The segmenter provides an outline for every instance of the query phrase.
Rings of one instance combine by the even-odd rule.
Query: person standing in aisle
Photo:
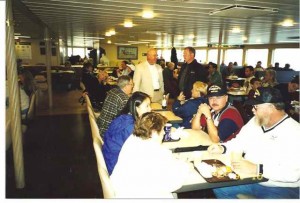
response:
[[[162,69],[160,65],[156,64],[157,58],[157,53],[156,49],[152,48],[148,50],[147,55],[147,60],[137,65],[136,68],[133,79],[133,81],[135,85],[133,91],[134,92],[139,91],[143,92],[147,94],[151,97],[151,101],[161,103],[161,102],[163,98],[164,90],[164,86],[162,73]]]
[[[206,83],[208,82],[208,71],[200,64],[199,64],[195,58],[195,49],[191,47],[186,47],[184,50],[183,56],[185,61],[185,63],[183,64],[180,72],[178,78],[180,92],[182,92],[188,100],[191,96],[191,91],[193,87],[193,85],[196,81],[200,81]]]

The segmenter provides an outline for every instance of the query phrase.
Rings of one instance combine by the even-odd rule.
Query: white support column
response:
[[[7,0],[6,3],[6,55],[7,73],[7,77],[9,96],[9,111],[11,122],[10,126],[11,130],[13,156],[16,188],[21,189],[25,187],[24,169],[23,148],[22,137],[21,122],[21,118],[19,88],[17,72],[16,55],[15,50],[14,29],[13,25],[12,6],[12,1]]]

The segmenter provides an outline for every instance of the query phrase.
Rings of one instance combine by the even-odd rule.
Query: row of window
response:
[[[295,70],[300,71],[300,61],[298,58],[300,55],[300,49],[294,48],[279,48],[274,50],[273,55],[271,61],[273,67],[276,62],[278,62],[280,67],[284,67],[286,63],[290,64],[290,68]],[[262,67],[266,68],[271,64],[267,64],[268,54],[268,49],[248,49],[246,53],[245,64],[252,65],[254,68],[258,60],[262,62]],[[195,57],[197,61],[203,63],[212,62],[217,63],[218,49],[212,49],[207,51],[205,50],[196,50],[196,55]],[[227,66],[229,62],[237,62],[238,65],[242,66],[243,49],[227,49],[224,53],[225,54],[224,58],[224,62]],[[158,57],[162,57],[168,61],[171,56],[171,50],[158,50]],[[178,61],[183,61],[183,50],[177,50]],[[221,50],[221,60],[223,57],[223,52]]]
[[[279,48],[274,50],[271,62],[274,67],[275,62],[278,62],[280,67],[284,67],[286,63],[290,64],[290,68],[295,70],[300,71],[300,61],[298,58],[300,55],[300,49],[294,48]],[[266,68],[271,64],[267,64],[268,53],[268,49],[248,49],[246,54],[245,63],[249,65],[255,66],[258,60],[262,62],[262,67]],[[207,51],[205,50],[196,50],[196,55],[195,57],[197,61],[203,63],[212,62],[217,63],[218,49],[211,49]],[[237,64],[241,66],[242,64],[243,49],[227,49],[224,53],[225,54],[224,58],[224,62],[227,66],[229,62],[237,62]],[[85,48],[69,48],[68,53],[75,55],[79,55],[83,58],[88,53]],[[171,52],[169,48],[168,50],[158,50],[158,56],[163,58],[167,61],[169,61],[171,56]],[[183,62],[183,50],[177,49],[177,56],[179,62]],[[221,60],[223,57],[223,52],[221,50]]]

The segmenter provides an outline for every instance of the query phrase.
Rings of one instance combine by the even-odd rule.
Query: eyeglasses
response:
[[[252,105],[252,109],[253,107],[256,112],[257,110],[257,105]]]

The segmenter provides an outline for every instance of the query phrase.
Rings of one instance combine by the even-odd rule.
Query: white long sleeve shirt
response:
[[[111,176],[111,179],[117,198],[173,198],[171,193],[181,187],[189,172],[189,166],[185,162],[175,159],[172,155],[171,151],[164,148],[157,143],[151,140],[143,140],[131,134],[124,144],[122,148],[116,165]]]
[[[254,118],[253,118],[244,126],[236,137],[236,138],[224,144],[227,149],[226,153],[229,153],[234,150],[242,150],[245,154],[245,159],[256,164],[263,164],[263,176],[269,179],[269,181],[262,183],[263,185],[277,187],[300,187],[300,124],[291,118],[286,116],[282,120],[267,130],[256,124]]]

